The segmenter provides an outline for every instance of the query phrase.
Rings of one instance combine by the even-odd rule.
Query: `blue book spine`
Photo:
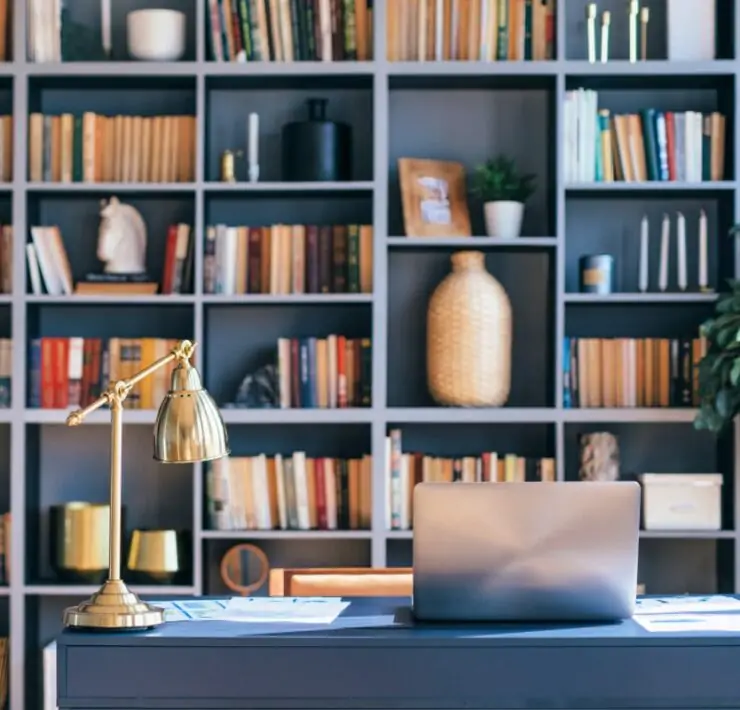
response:
[[[311,408],[314,406],[312,398],[312,389],[310,379],[309,356],[309,345],[308,340],[300,340],[299,349],[300,381],[300,400],[302,408]]]
[[[571,343],[570,338],[565,337],[563,343],[563,408],[572,408],[571,385],[571,369],[570,365],[571,361]]]
[[[29,353],[29,397],[28,406],[32,408],[41,408],[41,339],[33,339],[30,344]]]

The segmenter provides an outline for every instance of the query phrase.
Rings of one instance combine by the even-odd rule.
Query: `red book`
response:
[[[54,363],[53,367],[54,373],[54,408],[61,409],[67,409],[69,401],[69,379],[68,375],[69,369],[69,342],[68,338],[54,338]]]
[[[53,409],[55,405],[55,397],[54,392],[55,388],[54,379],[54,338],[45,337],[41,339],[41,407],[45,409]]]
[[[673,112],[666,112],[665,116],[666,128],[666,146],[668,162],[668,173],[670,182],[677,180],[676,161],[675,119]]]
[[[328,522],[326,504],[326,479],[324,461],[322,457],[315,460],[314,472],[315,476],[315,489],[317,516],[318,528],[324,530],[328,529]]]
[[[345,336],[337,336],[337,351],[336,355],[337,365],[337,406],[345,409],[348,405],[348,394],[346,368],[346,340]]]
[[[170,225],[168,229],[165,253],[165,259],[163,269],[161,294],[172,294],[176,262],[177,230],[177,225]]]

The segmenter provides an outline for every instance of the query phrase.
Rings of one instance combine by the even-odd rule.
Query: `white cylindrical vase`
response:
[[[524,210],[524,203],[513,201],[496,201],[484,203],[484,212],[486,232],[487,236],[507,239],[516,238],[520,236]]]

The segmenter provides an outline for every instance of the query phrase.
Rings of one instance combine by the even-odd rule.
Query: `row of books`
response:
[[[372,357],[371,342],[370,338],[354,339],[339,335],[329,335],[324,338],[280,338],[277,345],[279,406],[283,408],[339,408],[371,406],[372,390]]]
[[[422,482],[509,482],[556,481],[555,462],[554,458],[527,458],[511,454],[503,454],[493,451],[474,456],[466,456],[451,458],[432,456],[421,453],[404,452],[402,446],[402,433],[400,429],[392,429],[386,438],[385,459],[386,481],[386,528],[394,530],[408,530],[413,526],[413,489],[416,484]]]
[[[466,61],[549,60],[554,58],[555,0],[406,0],[387,4],[387,56],[390,61],[430,61],[461,60]]]
[[[690,407],[699,405],[697,364],[706,353],[707,344],[704,337],[680,339],[656,338],[566,338],[564,342],[564,406],[568,408],[587,407],[625,408],[646,407]]]
[[[193,235],[190,225],[181,223],[169,226],[166,240],[165,255],[161,283],[152,282],[149,274],[127,275],[96,273],[87,274],[84,281],[74,282],[72,269],[59,226],[44,227],[38,226],[31,227],[31,242],[26,245],[26,253],[31,289],[36,296],[45,293],[56,296],[74,294],[89,295],[153,295],[159,290],[163,294],[177,294],[187,292],[191,289],[193,266]],[[3,283],[2,268],[4,252],[3,247],[4,241],[0,239],[0,284]]]
[[[726,117],[719,112],[703,113],[696,111],[674,112],[646,108],[638,113],[614,114],[608,109],[599,109],[597,91],[579,89],[567,92],[565,103],[565,176],[567,182],[574,183],[625,181],[629,182],[660,181],[694,182],[723,180],[725,172]]]
[[[11,392],[13,365],[12,361],[13,347],[11,338],[0,338],[0,408],[9,408],[11,405]]]
[[[143,116],[123,115],[108,116],[85,111],[81,116],[68,113],[57,115],[31,114],[29,118],[29,180],[33,182],[84,182],[163,183],[192,182],[195,178],[196,121],[194,116],[180,115]]]
[[[210,464],[207,475],[207,507],[211,529],[219,530],[338,530],[371,529],[371,500],[372,458],[368,454],[360,458],[344,459],[306,456],[305,452],[295,452],[289,455],[233,457],[216,460]]]
[[[13,179],[13,147],[14,143],[13,126],[13,115],[0,115],[0,182],[11,182]]]
[[[146,366],[169,353],[177,345],[177,340],[157,338],[112,338],[108,339],[72,337],[46,337],[31,340],[30,353],[30,378],[29,407],[48,409],[72,409],[89,405],[108,387],[110,382],[130,377]],[[129,409],[156,409],[168,392],[173,367],[162,367],[150,377],[135,386],[124,403]]]
[[[12,293],[13,277],[12,279],[13,265],[13,229],[12,225],[0,225],[0,293],[4,294],[8,294]]]
[[[204,272],[204,292],[208,294],[255,294],[372,293],[373,230],[371,225],[336,225],[332,226],[278,225],[258,227],[232,227],[221,224],[206,228]]]
[[[367,60],[372,58],[373,0],[240,0],[207,0],[211,59],[218,61],[322,61]]]
[[[12,516],[10,512],[0,514],[0,585],[9,585],[11,580],[10,569],[11,528],[11,524]],[[2,698],[2,687],[0,683],[0,701]],[[0,702],[0,707],[4,707],[4,702]]]

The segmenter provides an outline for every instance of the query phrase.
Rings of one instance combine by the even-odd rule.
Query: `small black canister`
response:
[[[288,123],[282,129],[282,171],[284,181],[347,181],[351,179],[351,130],[348,125],[331,121],[326,118],[327,99],[319,98],[308,99],[309,120]]]

